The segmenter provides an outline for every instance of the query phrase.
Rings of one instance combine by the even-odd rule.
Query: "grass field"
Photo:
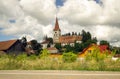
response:
[[[77,60],[72,62],[67,62],[63,61],[63,57],[62,55],[57,57],[54,57],[54,58],[49,55],[43,56],[41,58],[41,54],[40,56],[30,55],[32,56],[26,56],[26,54],[21,54],[23,55],[16,56],[16,57],[8,55],[4,55],[0,56],[0,70],[80,70],[97,71],[120,71],[120,59],[119,59],[115,61],[112,60],[110,56],[103,55],[99,56],[97,54],[93,56],[93,54],[91,54],[87,55],[84,59],[80,60],[78,57]]]

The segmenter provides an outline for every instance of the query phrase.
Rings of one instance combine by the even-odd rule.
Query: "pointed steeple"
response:
[[[56,31],[61,31],[59,27],[59,25],[57,17],[56,18],[55,26],[53,30]]]

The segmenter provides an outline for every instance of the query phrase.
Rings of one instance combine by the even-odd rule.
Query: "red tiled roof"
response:
[[[17,40],[10,40],[8,41],[4,41],[0,42],[0,51],[6,50],[10,48]]]
[[[105,52],[106,50],[109,51],[110,54],[110,50],[108,49],[108,45],[100,45],[92,44],[90,45],[86,48],[83,50],[81,54],[83,53],[91,47],[93,46],[97,47],[100,51],[101,52]]]
[[[101,52],[103,52],[107,50],[108,50],[108,45],[100,45],[98,46]]]
[[[62,43],[74,43],[76,41],[81,41],[82,40],[82,36],[78,36],[74,35],[75,36],[61,36],[59,39],[61,44]]]
[[[57,17],[56,16],[56,21],[54,29],[54,31],[59,31],[57,30],[61,31],[59,27],[59,25]]]

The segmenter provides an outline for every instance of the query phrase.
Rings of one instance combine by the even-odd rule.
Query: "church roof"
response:
[[[61,31],[59,27],[59,25],[57,17],[56,18],[55,26],[53,30],[56,31]]]
[[[62,43],[74,43],[76,41],[81,41],[82,40],[82,36],[78,36],[74,35],[75,36],[61,36],[59,39],[61,44]]]

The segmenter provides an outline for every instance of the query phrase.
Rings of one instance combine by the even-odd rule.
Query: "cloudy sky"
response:
[[[0,0],[0,41],[6,40],[19,38],[23,36],[26,36],[29,40],[32,39],[42,40],[43,36],[46,35],[53,37],[52,36],[52,29],[53,31],[56,16],[57,16],[59,20],[59,24],[62,31],[62,34],[73,31],[76,32],[81,32],[82,28],[83,29],[92,33],[92,36],[94,36],[98,38],[98,40],[107,40],[111,42],[111,44],[115,45],[116,46],[120,46],[120,0]]]

